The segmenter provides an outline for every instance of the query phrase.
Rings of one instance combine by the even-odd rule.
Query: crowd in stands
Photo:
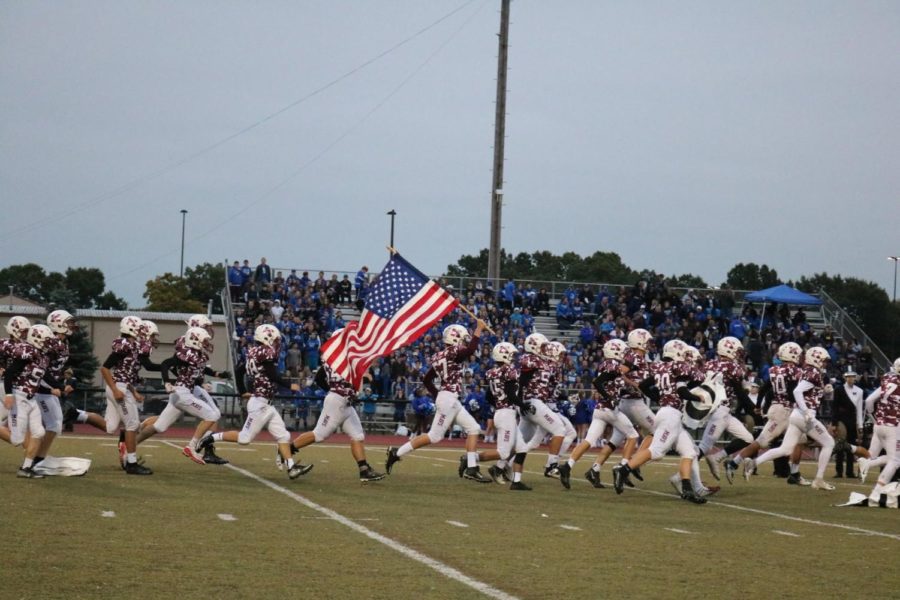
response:
[[[561,400],[567,398],[575,425],[589,424],[593,407],[591,382],[602,359],[602,345],[611,338],[624,339],[633,328],[645,328],[654,335],[656,350],[675,337],[699,349],[707,358],[713,358],[717,341],[728,334],[742,340],[746,349],[748,382],[765,381],[778,345],[788,341],[825,347],[832,356],[829,375],[837,382],[849,367],[861,375],[858,384],[868,392],[877,385],[871,350],[854,340],[839,339],[828,326],[821,331],[812,330],[802,307],[792,312],[787,305],[766,305],[764,317],[761,305],[744,304],[739,311],[734,292],[727,287],[716,291],[674,290],[663,277],[647,277],[630,286],[586,285],[566,287],[555,306],[547,289],[509,280],[497,293],[488,282],[470,281],[461,289],[442,281],[470,311],[485,320],[496,333],[483,335],[480,349],[471,359],[465,377],[465,403],[472,413],[486,420],[491,414],[484,395],[484,374],[492,365],[490,350],[498,341],[509,341],[521,349],[526,336],[535,329],[535,315],[555,317],[559,328],[569,330],[573,338],[564,339],[568,349],[558,393]],[[324,393],[313,385],[313,376],[320,363],[320,345],[337,329],[346,325],[341,309],[362,308],[370,281],[367,267],[363,267],[352,282],[348,275],[318,273],[314,279],[306,272],[273,273],[264,260],[254,269],[235,261],[228,275],[235,307],[236,354],[239,367],[251,343],[256,325],[273,323],[285,336],[278,368],[301,382],[301,391],[296,394],[297,415],[306,425],[313,424]],[[417,433],[426,430],[434,405],[421,383],[431,355],[442,348],[442,329],[453,322],[474,328],[474,319],[456,309],[411,345],[372,363],[370,380],[358,397],[364,422],[376,417],[376,402],[394,402],[392,416],[396,422],[408,421]]]

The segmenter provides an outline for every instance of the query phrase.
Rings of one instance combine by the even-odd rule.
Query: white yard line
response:
[[[453,526],[461,528],[467,528],[470,527],[466,524],[461,522],[449,520],[447,520],[446,523]]]
[[[579,531],[583,530],[579,527],[565,524],[560,524],[559,527],[563,529],[574,531]]]
[[[802,537],[801,535],[794,533],[781,530],[772,530],[773,533],[785,536],[798,538]]]
[[[286,488],[253,473],[229,463],[226,467],[267,487],[285,495],[306,507],[316,511],[350,529],[386,546],[399,553],[434,570],[444,576],[469,587],[489,597],[501,600],[518,600],[516,597],[485,583],[470,577],[458,570],[397,541],[376,532],[332,510],[318,504]],[[177,444],[165,443],[177,448]]]
[[[101,517],[109,518],[113,518],[116,517],[116,513],[113,511],[104,511],[101,513]]]
[[[693,534],[693,532],[681,529],[675,528],[664,528],[665,530],[681,534]]]
[[[223,513],[219,513],[221,514],[217,514],[218,518],[223,521],[235,521],[238,519],[231,514]]]

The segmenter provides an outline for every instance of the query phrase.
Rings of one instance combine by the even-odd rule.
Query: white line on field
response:
[[[781,530],[773,530],[772,529],[773,533],[785,536],[798,538],[803,536],[794,533]]]
[[[217,514],[218,518],[223,521],[235,521],[238,519],[231,514],[223,513],[219,513],[221,514]]]
[[[560,524],[559,527],[563,529],[574,531],[579,531],[583,530],[579,527],[570,525],[563,524]]]
[[[449,520],[445,522],[453,526],[461,528],[467,528],[470,527],[466,524],[461,522]]]
[[[113,518],[116,517],[116,513],[113,511],[104,511],[101,513],[101,517],[109,518]]]
[[[681,534],[691,534],[694,533],[686,530],[675,528],[664,528],[665,530]]]

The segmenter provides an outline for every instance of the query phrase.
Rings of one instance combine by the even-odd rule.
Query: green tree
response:
[[[21,265],[12,265],[0,270],[0,291],[7,293],[11,286],[17,296],[38,302],[44,301],[48,294],[55,289],[64,285],[64,277],[58,273],[47,274],[43,268],[33,262]]]
[[[96,309],[107,310],[128,310],[128,303],[122,298],[117,296],[111,291],[107,291],[97,298],[95,305]]]
[[[143,296],[148,302],[146,307],[147,311],[198,313],[205,312],[206,306],[191,297],[190,289],[186,280],[171,273],[166,273],[146,283],[146,288]]]
[[[220,293],[226,285],[225,269],[223,265],[218,265],[206,262],[193,268],[186,268],[184,277],[189,290],[190,298],[199,302],[206,307],[210,299],[214,301],[213,306],[215,312],[220,313],[224,312],[221,303]]]
[[[77,307],[86,308],[94,307],[105,289],[105,281],[104,274],[98,268],[78,267],[74,268],[70,267],[65,271],[65,286],[76,294]]]
[[[756,290],[768,288],[778,285],[782,282],[779,278],[776,270],[770,268],[765,264],[761,266],[754,263],[740,263],[731,268],[727,274],[725,283],[735,289],[744,290]]]

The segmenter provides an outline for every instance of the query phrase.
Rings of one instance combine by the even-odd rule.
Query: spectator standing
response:
[[[298,377],[300,369],[302,365],[302,355],[297,343],[291,343],[290,347],[287,352],[285,363],[287,369],[294,378]]]
[[[405,423],[406,419],[406,410],[408,403],[408,401],[404,387],[401,385],[397,385],[393,397],[393,406],[394,412],[393,419],[395,423]]]
[[[368,266],[362,266],[362,268],[357,272],[354,284],[357,303],[364,294],[363,290],[367,287],[368,281]]]
[[[281,304],[280,300],[275,300],[272,305],[270,309],[270,313],[277,324],[280,321],[285,311]]]
[[[320,350],[321,345],[318,334],[314,327],[311,326],[304,337],[304,351],[305,365],[312,371],[316,370],[319,366]]]
[[[244,280],[239,262],[239,261],[235,261],[228,271],[228,279],[230,296],[233,302],[240,302],[242,293]]]
[[[266,257],[261,257],[260,264],[256,267],[254,279],[257,285],[257,290],[267,285],[272,282],[272,274],[271,267],[267,264]]]
[[[832,415],[832,423],[836,431],[835,437],[839,440],[843,439],[850,444],[856,445],[861,443],[864,421],[864,403],[863,390],[856,385],[857,375],[853,370],[849,370],[843,374],[844,383],[834,388]],[[846,444],[840,444],[835,456],[836,478],[846,477],[854,479],[854,457],[852,452]]]

